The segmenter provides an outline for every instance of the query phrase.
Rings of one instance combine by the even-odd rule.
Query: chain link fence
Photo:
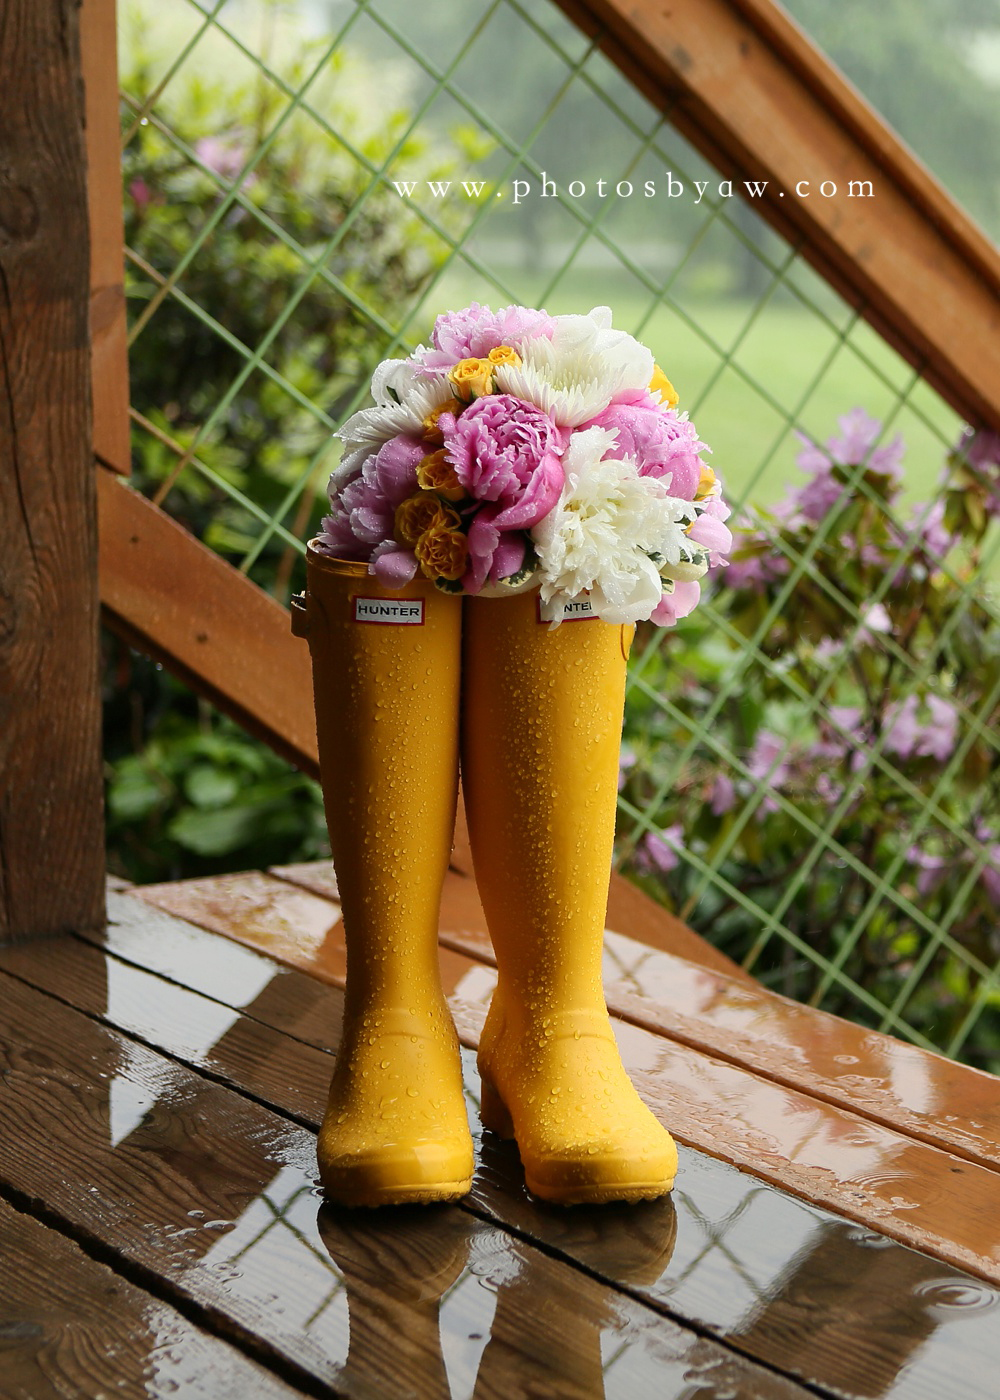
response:
[[[652,893],[774,989],[990,1069],[1000,1064],[997,909],[1000,904],[1000,807],[995,719],[1000,698],[1000,632],[995,594],[998,443],[965,436],[951,409],[755,214],[753,190],[730,195],[720,177],[549,0],[476,0],[457,8],[392,0],[120,2],[120,62],[136,485],[282,601],[298,583],[302,548],[323,510],[337,424],[363,403],[374,364],[427,338],[436,312],[474,300],[579,312],[599,303],[652,348],[708,443],[742,526],[733,567],[717,576],[700,610],[669,633],[641,628],[631,665],[621,783],[618,862]]]

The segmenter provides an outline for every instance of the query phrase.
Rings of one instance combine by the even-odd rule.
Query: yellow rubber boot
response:
[[[347,954],[347,980],[343,1034],[318,1145],[319,1170],[328,1196],[343,1205],[368,1205],[455,1200],[470,1189],[473,1163],[457,1036],[442,989],[438,961],[438,922],[441,891],[451,848],[457,790],[461,599],[447,596],[425,580],[391,593],[369,576],[365,565],[331,560],[309,549],[305,611],[295,629],[308,636],[312,657],[319,749],[326,813],[342,908]]]
[[[504,599],[466,599],[463,647],[463,786],[477,881],[497,957],[499,980],[479,1047],[483,1126],[517,1141],[529,1191],[561,1204],[652,1199],[671,1190],[678,1158],[672,1139],[637,1095],[621,1063],[603,996],[601,961],[614,833],[626,659],[632,631],[589,617],[564,622],[554,631],[539,619],[535,592]]]

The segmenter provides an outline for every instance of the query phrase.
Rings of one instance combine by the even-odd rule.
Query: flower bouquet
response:
[[[696,606],[704,573],[722,562],[732,542],[719,480],[700,455],[707,450],[650,351],[627,333],[612,328],[609,308],[559,317],[513,305],[497,312],[473,302],[467,309],[438,316],[430,348],[420,347],[407,359],[382,361],[372,379],[374,406],[354,414],[340,431],[345,453],[330,482],[331,511],[314,546],[334,559],[365,561],[380,584],[397,589],[422,576],[445,592],[497,596],[537,587],[544,619],[558,626],[569,604],[586,596],[590,611],[610,624],[651,620],[669,626]]]

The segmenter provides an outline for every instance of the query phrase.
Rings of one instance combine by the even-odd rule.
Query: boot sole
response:
[[[390,1205],[416,1205],[444,1203],[459,1200],[471,1190],[472,1176],[462,1180],[429,1184],[418,1183],[350,1192],[338,1191],[324,1186],[326,1196],[332,1203],[351,1208],[377,1208]]]
[[[534,1184],[526,1175],[525,1184],[531,1194],[548,1203],[567,1207],[581,1205],[600,1205],[614,1203],[637,1204],[641,1202],[658,1199],[667,1194],[673,1189],[675,1181],[634,1182],[618,1185],[608,1183],[562,1189],[551,1186],[544,1187]]]

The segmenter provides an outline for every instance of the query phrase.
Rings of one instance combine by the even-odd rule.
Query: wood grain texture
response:
[[[701,1051],[622,1019],[615,1028],[626,1069],[649,1106],[680,1141],[887,1236],[993,1282],[1000,1282],[1000,1172],[916,1140],[901,1131]],[[320,941],[304,936],[295,950],[295,930],[306,918],[318,930],[329,915],[309,905],[302,890],[286,895],[260,875],[144,887],[120,898],[126,902],[140,898],[156,906],[342,985],[343,975],[332,961],[339,925],[327,925]],[[449,949],[445,988],[462,1043],[476,1048],[496,973]]]
[[[319,776],[308,647],[291,636],[288,611],[155,506],[103,468],[98,468],[101,602],[106,622],[131,644],[162,661],[183,680],[310,775]]]
[[[673,1199],[644,1207],[566,1212],[535,1202],[526,1195],[515,1149],[477,1131],[479,1170],[467,1208],[573,1262],[606,1282],[742,1348],[757,1359],[822,1389],[852,1395],[878,1395],[894,1384],[896,1400],[936,1400],[941,1395],[978,1397],[1000,1354],[992,1310],[1000,1310],[1000,1292],[800,1200],[768,1188],[747,1174],[683,1148],[681,1177]],[[266,972],[268,961],[128,900],[115,900],[107,940],[115,954],[66,939],[57,959],[42,959],[34,948],[8,950],[2,968],[163,1050],[284,1112],[291,1106],[312,1126],[322,1114],[330,1055],[311,1052],[273,1025],[272,982],[249,1000],[248,964]],[[426,1265],[427,1244],[405,1234],[398,1240],[353,1238],[353,1262],[381,1284],[394,1275],[399,1289]],[[113,968],[130,952],[134,958],[152,956],[164,969],[186,964],[202,984],[245,1004],[239,1021],[228,1026],[216,1002],[178,988],[132,966],[124,983]],[[301,1027],[314,1018],[315,982],[269,964],[279,984],[283,1022],[297,995],[303,995]],[[520,1325],[521,1312],[501,1289],[492,1334]],[[526,1337],[527,1375],[552,1364],[539,1340]],[[467,1091],[474,1112],[479,1098],[472,1051],[465,1052]],[[351,1350],[361,1364],[378,1339],[352,1334]],[[595,1327],[578,1333],[581,1365],[592,1355]],[[332,1049],[337,1017],[330,1014],[321,1038]],[[107,1010],[103,1010],[101,957],[107,962]],[[301,1055],[301,1072],[286,1079],[295,1055]],[[338,989],[324,988],[328,1005],[341,1000]],[[353,1213],[353,1222],[365,1232],[366,1213]],[[405,1337],[408,1323],[401,1313],[395,1323]]]
[[[194,1400],[243,1400],[247,1395],[266,1400],[292,1400],[299,1393],[218,1338],[188,1321],[177,1311],[86,1255],[74,1241],[0,1201],[0,1391],[6,1400],[46,1400],[50,1397],[92,1397],[109,1393],[124,1400],[160,1400],[179,1394]]]
[[[560,6],[727,179],[769,181],[765,196],[750,203],[964,417],[973,424],[1000,428],[1000,254],[871,108],[773,0],[673,0],[668,7],[651,0],[558,0]],[[851,181],[872,181],[873,198],[849,197]],[[825,199],[817,192],[824,179],[836,182],[838,196]],[[804,198],[795,195],[797,181],[811,181]]]
[[[451,1393],[446,1378],[463,1393],[503,1396],[530,1393],[581,1397],[603,1394],[610,1400],[679,1389],[693,1375],[709,1374],[730,1391],[775,1400],[804,1400],[803,1388],[672,1322],[664,1313],[456,1208],[341,1213],[322,1205],[316,1191],[313,1137],[271,1110],[21,984],[0,976],[8,1013],[0,1042],[3,1111],[9,1131],[0,1150],[0,1181],[20,1195],[43,1201],[62,1229],[157,1277],[162,1292],[224,1328],[247,1353],[277,1359],[285,1375],[316,1393],[363,1397],[439,1397]],[[627,1363],[605,1376],[603,1354],[627,1352]]]
[[[88,200],[90,235],[90,313],[93,452],[104,464],[125,475],[130,471],[129,385],[126,306],[124,290],[124,233],[117,62],[116,0],[82,0],[80,20],[85,105]]]
[[[8,0],[0,27],[0,124],[4,148],[0,168],[0,579],[0,942],[99,925],[103,918],[104,872],[97,619],[97,544],[91,442],[88,312],[89,278],[85,168],[77,6],[70,0]]]

